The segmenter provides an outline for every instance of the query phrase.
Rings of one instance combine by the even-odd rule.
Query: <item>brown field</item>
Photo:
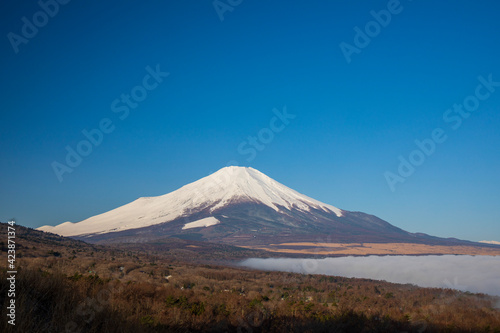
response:
[[[255,255],[254,250],[237,250],[225,247],[189,247],[186,243],[172,240],[174,247],[163,249],[164,243],[152,248],[128,249],[88,244],[51,234],[16,226],[16,267],[18,271],[15,284],[16,327],[7,324],[7,291],[10,287],[5,266],[0,271],[0,314],[4,319],[0,321],[0,332],[131,332],[135,333],[166,332],[186,333],[199,332],[301,332],[395,332],[463,332],[474,333],[479,332],[500,333],[500,297],[457,291],[449,289],[423,288],[408,284],[397,284],[380,281],[309,274],[259,271],[217,264],[198,263],[200,257],[214,259],[215,254],[224,258]],[[321,247],[315,243],[291,244],[283,245],[333,249],[339,247],[362,247],[369,244],[331,244]],[[0,240],[0,260],[7,263],[7,244]],[[0,233],[5,235],[6,225],[0,223]]]
[[[447,246],[431,245],[408,243],[327,243],[302,242],[290,243],[272,244],[268,246],[246,246],[246,248],[256,249],[279,253],[304,254],[327,255],[417,255],[440,254],[471,255],[484,255],[495,256],[500,255],[500,248],[494,248],[467,246]]]

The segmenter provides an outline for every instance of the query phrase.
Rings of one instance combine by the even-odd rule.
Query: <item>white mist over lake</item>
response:
[[[273,258],[267,259],[254,258],[245,260],[239,264],[245,267],[262,270],[282,271],[309,274],[321,274],[346,277],[365,278],[405,284],[409,283],[423,287],[449,288],[477,293],[484,293],[500,296],[500,256],[472,256],[444,255],[442,256],[385,256],[347,257],[316,259]]]

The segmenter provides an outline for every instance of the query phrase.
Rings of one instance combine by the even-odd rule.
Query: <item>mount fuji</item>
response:
[[[251,245],[263,245],[282,242],[304,242],[327,238],[331,241],[349,243],[354,242],[444,244],[449,245],[469,243],[465,241],[439,238],[426,235],[410,233],[394,226],[385,221],[374,216],[359,212],[346,211],[311,198],[285,186],[253,168],[232,166],[224,168],[208,176],[165,195],[154,197],[142,197],[130,203],[102,214],[91,217],[78,223],[66,222],[56,226],[44,226],[37,229],[92,242],[149,242],[166,236],[201,241],[217,242],[240,246]]]

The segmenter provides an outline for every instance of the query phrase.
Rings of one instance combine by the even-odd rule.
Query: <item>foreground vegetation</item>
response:
[[[7,291],[6,269],[0,273],[0,302],[3,311],[0,331],[35,332],[500,332],[500,298],[486,295],[465,293],[451,290],[420,288],[410,285],[402,285],[370,280],[274,272],[266,272],[214,265],[204,265],[173,259],[168,255],[153,255],[142,252],[111,249],[66,239],[56,236],[30,231],[19,236],[21,258],[18,259],[19,272],[16,283],[16,326],[13,330],[6,320]],[[6,261],[5,247],[2,247],[2,260]]]

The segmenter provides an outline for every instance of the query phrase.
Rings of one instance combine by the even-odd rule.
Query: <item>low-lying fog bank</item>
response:
[[[465,256],[445,255],[443,256],[385,256],[349,257],[318,259],[305,259],[273,258],[267,259],[253,258],[245,260],[239,264],[242,266],[262,270],[268,270],[292,272],[310,274],[321,274],[347,277],[366,278],[404,284],[409,283],[424,287],[450,288],[477,293],[484,293],[500,296],[500,256]]]

